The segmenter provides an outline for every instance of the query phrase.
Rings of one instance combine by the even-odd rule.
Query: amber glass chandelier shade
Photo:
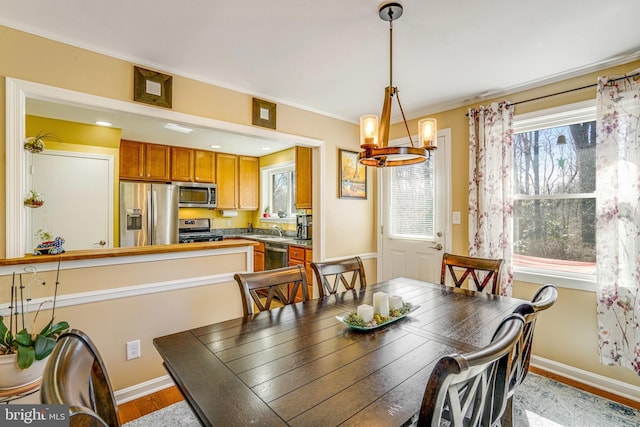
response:
[[[371,147],[378,147],[378,135],[379,131],[378,116],[376,115],[365,115],[360,118],[360,145],[362,148]]]
[[[419,138],[419,145],[424,148],[429,150],[437,148],[437,120],[433,118],[426,118],[422,119],[418,122]]]

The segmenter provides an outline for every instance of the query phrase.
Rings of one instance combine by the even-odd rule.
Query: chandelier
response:
[[[360,145],[363,150],[359,155],[359,162],[365,166],[386,167],[409,165],[423,162],[430,158],[430,151],[437,148],[437,120],[429,117],[418,121],[418,145],[414,145],[399,97],[398,88],[394,87],[392,78],[393,68],[393,41],[392,37],[393,29],[393,21],[401,17],[404,9],[401,4],[396,2],[382,3],[379,8],[379,15],[382,20],[389,22],[389,53],[390,61],[389,86],[385,88],[385,97],[380,122],[377,115],[365,115],[360,118]],[[392,103],[395,96],[397,98],[403,121],[409,137],[411,147],[388,147]]]

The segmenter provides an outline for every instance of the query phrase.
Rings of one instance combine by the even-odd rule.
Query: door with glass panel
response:
[[[382,270],[378,275],[384,280],[399,277],[405,277],[439,283],[442,254],[450,247],[450,223],[448,216],[450,201],[450,129],[445,129],[438,132],[438,149],[433,151],[431,160],[416,165],[384,168],[380,173],[381,184],[379,216],[380,220],[380,246],[381,262]],[[408,144],[408,137],[403,140],[392,141],[393,145]]]

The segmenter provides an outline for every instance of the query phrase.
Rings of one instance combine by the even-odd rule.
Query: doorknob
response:
[[[443,235],[444,234],[440,231],[436,233],[437,237],[442,237]]]
[[[432,249],[441,250],[443,249],[443,245],[438,243],[439,244],[435,244],[437,245],[431,247]]]
[[[106,241],[105,240],[101,240],[98,242],[96,243],[100,245],[100,246],[104,246],[106,245]]]

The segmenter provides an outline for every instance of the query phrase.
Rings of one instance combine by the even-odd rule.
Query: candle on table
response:
[[[362,304],[357,307],[357,315],[366,323],[370,322],[373,318],[374,310],[372,306],[366,304]]]
[[[378,313],[382,316],[387,317],[389,316],[389,298],[387,293],[381,292],[377,292],[373,294],[373,307],[374,313]]]
[[[403,300],[401,296],[390,296],[389,299],[389,309],[392,310],[399,310],[403,308]]]

